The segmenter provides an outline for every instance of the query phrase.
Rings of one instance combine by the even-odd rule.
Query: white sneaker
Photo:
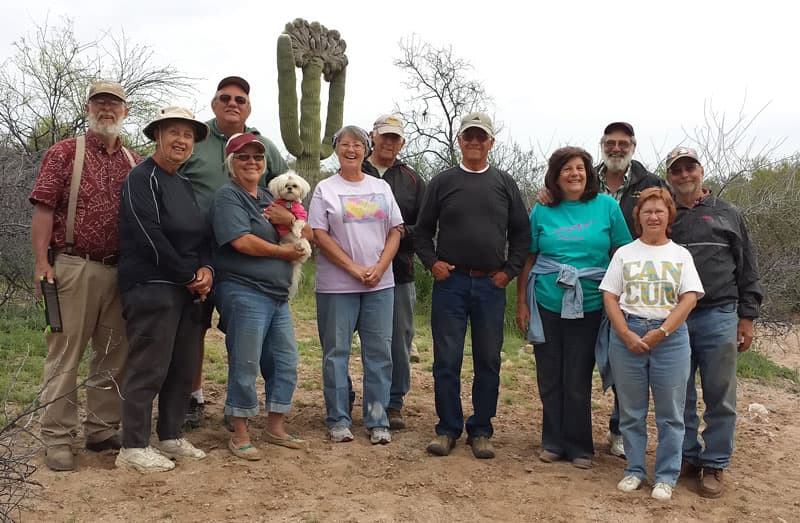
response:
[[[167,457],[172,459],[183,458],[198,460],[206,457],[205,452],[195,447],[187,440],[183,438],[178,439],[163,440],[158,443],[158,450]]]
[[[625,492],[631,492],[636,490],[641,486],[642,480],[637,477],[632,475],[628,475],[623,478],[617,485],[618,490]]]
[[[385,427],[376,427],[371,430],[370,435],[370,441],[373,445],[378,444],[387,444],[391,442],[391,435],[389,429]]]
[[[144,448],[121,448],[115,461],[115,465],[119,468],[131,468],[136,470],[141,473],[162,472],[168,471],[175,468],[175,463],[163,455],[151,446]]]
[[[610,445],[610,453],[615,456],[622,458],[625,458],[625,452],[622,435],[615,434],[609,431],[607,435],[607,439]]]
[[[662,501],[667,501],[671,499],[673,491],[673,487],[668,484],[661,482],[655,484],[651,494],[652,498]]]
[[[329,433],[331,441],[336,443],[352,441],[354,438],[352,433],[348,427],[340,426],[336,426],[329,429]]]

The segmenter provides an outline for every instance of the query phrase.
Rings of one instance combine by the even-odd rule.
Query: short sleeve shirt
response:
[[[118,231],[121,185],[132,167],[122,147],[109,154],[100,140],[90,130],[86,136],[86,149],[77,202],[74,229],[74,246],[98,258],[116,254],[119,250],[119,235]],[[50,245],[63,249],[66,245],[66,224],[71,180],[76,150],[76,139],[72,138],[54,144],[46,153],[36,182],[29,199],[32,204],[43,204],[54,209],[53,228]],[[141,158],[131,151],[135,162],[141,162]]]
[[[402,216],[390,187],[384,180],[365,175],[360,182],[348,182],[337,174],[318,183],[311,200],[308,221],[312,228],[326,231],[337,245],[357,264],[368,267],[378,262],[385,246],[387,236],[390,229],[403,223]],[[316,291],[322,293],[342,293],[371,292],[394,286],[393,270],[386,270],[377,287],[367,287],[330,261],[324,255],[317,258]]]

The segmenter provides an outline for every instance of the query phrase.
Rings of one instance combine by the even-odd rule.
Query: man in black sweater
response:
[[[437,436],[426,446],[429,453],[442,456],[448,455],[465,428],[460,397],[460,378],[467,322],[471,322],[473,363],[475,375],[472,390],[473,415],[466,420],[467,442],[476,458],[494,458],[494,451],[490,441],[493,431],[491,420],[496,414],[505,310],[505,288],[521,269],[530,246],[530,227],[526,210],[518,188],[511,175],[488,165],[488,154],[495,142],[492,121],[485,113],[470,113],[462,119],[458,137],[462,160],[459,166],[445,170],[432,179],[426,192],[415,230],[414,244],[419,257],[434,276],[431,321],[434,350],[433,370],[436,408],[439,421],[435,428]]]

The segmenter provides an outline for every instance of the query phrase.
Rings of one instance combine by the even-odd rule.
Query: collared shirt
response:
[[[78,196],[74,228],[75,247],[97,258],[118,254],[119,244],[118,230],[121,186],[132,166],[121,147],[109,153],[96,135],[89,130],[86,135],[86,147],[83,168]],[[33,204],[44,204],[54,209],[54,221],[50,244],[57,248],[64,248],[66,244],[66,224],[71,180],[76,148],[76,137],[55,143],[46,153],[36,182],[28,200]],[[140,157],[131,151],[132,156],[137,163],[141,161]]]
[[[630,170],[630,165],[623,175],[623,183],[618,187],[616,191],[611,191],[607,185],[606,176],[607,169],[604,164],[599,171],[598,176],[601,192],[614,198],[618,202],[620,202],[623,195],[629,184],[630,178],[629,174]]]

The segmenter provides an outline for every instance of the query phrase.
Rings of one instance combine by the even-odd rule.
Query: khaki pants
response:
[[[85,349],[90,339],[93,351],[88,370],[86,418],[84,422],[84,435],[87,442],[98,442],[112,436],[120,427],[122,397],[120,391],[127,354],[127,343],[116,269],[78,257],[60,254],[54,263],[64,332],[47,334],[48,355],[45,361],[42,403],[47,404],[41,418],[41,437],[46,445],[70,444],[74,446],[78,431],[77,378],[78,368]]]

